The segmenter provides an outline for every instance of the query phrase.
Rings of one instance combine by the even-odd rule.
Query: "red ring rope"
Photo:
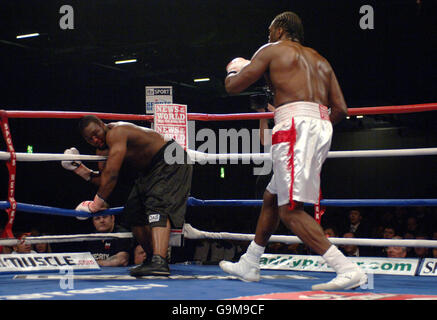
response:
[[[28,111],[10,110],[5,112],[9,118],[62,118],[67,119],[80,118],[86,115],[96,115],[102,119],[111,120],[138,120],[153,121],[153,115],[118,114],[114,113],[71,112],[53,111]],[[419,104],[396,106],[363,107],[359,108],[349,108],[347,113],[351,116],[358,115],[393,114],[410,113],[430,111],[437,111],[437,103],[427,103],[425,104]],[[188,120],[209,121],[243,120],[266,119],[273,118],[273,112],[266,112],[264,113],[247,113],[225,114],[214,114],[192,113],[188,113]]]

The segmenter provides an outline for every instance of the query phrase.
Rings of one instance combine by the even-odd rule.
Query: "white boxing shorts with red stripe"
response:
[[[275,110],[274,116],[275,124],[272,134],[272,146],[271,150],[273,163],[273,175],[266,189],[271,193],[277,195],[278,207],[290,203],[290,209],[294,209],[295,201],[314,204],[318,205],[321,197],[320,182],[320,175],[323,163],[327,157],[331,144],[333,128],[329,118],[329,112],[327,107],[311,102],[295,102],[282,105]]]

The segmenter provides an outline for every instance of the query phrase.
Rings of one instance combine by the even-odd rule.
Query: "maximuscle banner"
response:
[[[261,269],[271,269],[284,270],[303,271],[334,272],[332,268],[328,266],[324,259],[320,256],[306,255],[300,255],[264,254],[261,259],[260,264]],[[366,273],[398,275],[415,275],[417,269],[419,264],[419,259],[411,258],[390,258],[368,257],[347,257],[352,261],[358,264]]]
[[[36,253],[22,254],[0,254],[0,273],[5,272],[18,272],[41,271],[55,271],[68,268],[74,270],[100,270],[100,267],[89,252],[83,252],[79,253],[54,253],[40,254]]]

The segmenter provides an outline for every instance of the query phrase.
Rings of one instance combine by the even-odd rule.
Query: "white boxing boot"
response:
[[[260,280],[260,267],[259,262],[262,255],[264,253],[265,247],[259,246],[253,240],[248,248],[246,253],[242,256],[238,262],[234,263],[227,261],[221,261],[219,264],[220,268],[225,272],[235,276],[243,281],[250,282],[256,282]]]
[[[221,269],[225,272],[237,277],[241,280],[247,282],[258,282],[260,279],[260,269],[259,264],[254,263],[249,260],[245,253],[238,262],[234,263],[227,261],[220,261],[219,265]]]
[[[318,284],[312,286],[312,290],[347,290],[356,288],[366,283],[368,279],[364,271],[357,265],[349,260],[340,252],[336,246],[332,245],[323,256],[326,262],[336,271],[337,275],[334,279],[326,283]]]

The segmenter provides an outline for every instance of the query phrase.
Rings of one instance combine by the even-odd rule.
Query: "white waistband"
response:
[[[327,107],[313,102],[299,101],[282,105],[275,110],[274,115],[275,124],[279,123],[292,117],[302,116],[303,117],[310,117],[325,120],[329,120],[329,112]]]

